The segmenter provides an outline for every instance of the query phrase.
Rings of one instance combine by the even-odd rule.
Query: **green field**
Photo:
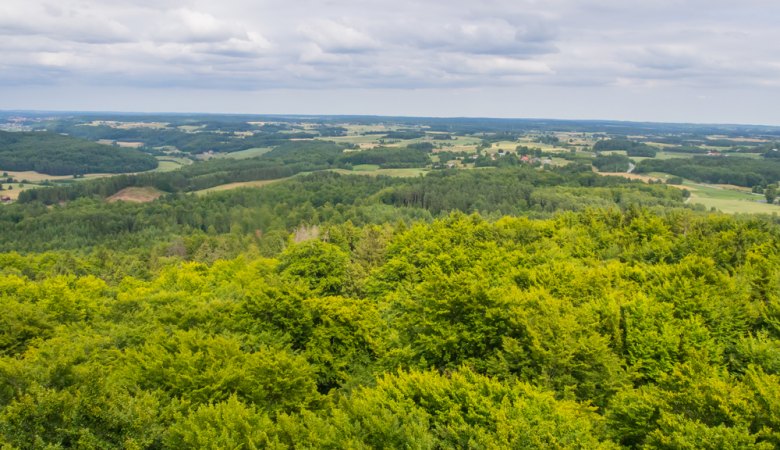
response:
[[[379,165],[371,164],[359,164],[361,165],[357,165],[353,166],[352,170],[356,172],[369,172],[378,170],[380,167]]]
[[[515,146],[520,145],[528,147],[532,149],[538,148],[546,152],[555,153],[568,152],[570,149],[555,146],[543,143],[537,142],[532,138],[525,137],[518,140],[515,144]]]
[[[689,204],[701,204],[708,208],[714,208],[725,213],[776,213],[780,212],[780,206],[766,204],[762,195],[753,194],[748,191],[718,186],[695,183],[687,181],[683,184],[691,193]]]
[[[382,175],[396,177],[415,177],[426,174],[428,170],[420,168],[400,168],[396,169],[380,169],[369,171],[352,171],[344,169],[329,169],[330,171],[347,175],[355,175],[357,174],[362,175],[377,176]]]
[[[0,197],[7,197],[15,201],[18,197],[20,192],[24,190],[39,187],[39,186],[34,184],[12,183],[2,183],[2,187],[3,189],[0,193]]]
[[[556,157],[552,157],[554,158],[551,158],[553,167],[554,166],[565,166],[571,163],[571,161],[562,158]]]
[[[183,166],[191,164],[192,160],[185,158],[169,156],[157,156],[158,162],[158,167],[152,171],[161,172],[166,172],[175,170],[180,168]]]
[[[237,182],[220,185],[205,189],[194,191],[195,195],[201,195],[209,193],[241,188],[248,187],[260,187],[292,178],[296,175],[289,177],[267,180],[261,180],[242,182]]]
[[[639,157],[633,156],[629,158],[633,160],[638,163],[644,160],[651,159],[656,159],[665,160],[677,158],[691,158],[695,155],[691,153],[670,152],[658,151],[654,158],[648,157]],[[601,151],[600,154],[607,155],[616,154],[623,155],[627,155],[627,152],[623,150],[608,150],[606,151]]]
[[[268,152],[273,148],[270,147],[258,147],[239,151],[227,153],[222,153],[215,157],[221,158],[240,159],[245,159],[257,157],[262,155]]]
[[[378,140],[384,137],[384,135],[375,135],[358,135],[344,136],[328,137],[316,138],[324,141],[330,141],[338,143],[363,144],[378,143]]]

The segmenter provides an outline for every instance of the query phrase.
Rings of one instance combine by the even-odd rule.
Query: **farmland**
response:
[[[129,120],[98,118],[81,122],[76,121],[46,122],[48,127],[93,138],[98,142],[153,153],[159,165],[149,174],[159,174],[158,186],[165,187],[167,174],[190,173],[199,181],[212,171],[221,174],[211,183],[198,182],[191,190],[199,193],[227,190],[239,187],[260,187],[290,178],[291,163],[302,158],[307,162],[292,171],[303,173],[326,170],[342,174],[401,177],[416,177],[441,168],[465,169],[530,164],[543,171],[543,164],[552,169],[591,164],[596,155],[618,155],[632,161],[632,173],[601,173],[649,183],[665,183],[675,175],[648,165],[667,161],[677,168],[685,160],[689,166],[708,153],[725,152],[729,158],[719,170],[729,171],[727,161],[759,161],[764,156],[757,149],[772,145],[772,137],[753,135],[722,137],[730,135],[710,133],[697,138],[670,138],[667,132],[626,132],[622,135],[611,135],[599,129],[555,130],[553,125],[543,124],[542,129],[524,128],[521,121],[517,130],[496,130],[468,125],[386,120],[376,124],[369,121],[265,120],[185,117],[175,119],[163,116]],[[726,212],[773,213],[776,207],[763,202],[760,195],[720,188],[713,183],[683,176],[683,184],[674,187],[685,189],[690,193],[689,206],[700,205]],[[8,177],[15,181],[15,189],[7,192],[14,199],[31,188],[50,185],[66,187],[75,183],[83,183],[107,175],[86,173],[75,178],[67,175],[48,175],[34,171],[8,171]],[[275,149],[284,147],[284,142],[304,147],[320,142],[341,146],[341,156],[324,164],[301,153],[294,157],[282,156]],[[631,156],[631,151],[608,145],[613,138],[620,145],[654,150],[653,156]],[[254,180],[248,167],[262,167],[265,174]],[[716,147],[711,144],[732,142],[733,148]],[[427,156],[406,151],[413,148],[423,149]],[[768,173],[763,184],[771,184],[773,175]],[[251,146],[254,142],[267,142],[271,145]],[[769,160],[760,167],[769,167],[776,162]],[[651,167],[650,171],[640,169],[646,166]]]

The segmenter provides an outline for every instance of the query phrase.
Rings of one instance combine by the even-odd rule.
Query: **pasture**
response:
[[[262,155],[270,151],[273,147],[257,147],[255,148],[251,148],[249,149],[226,153],[219,153],[214,155],[214,158],[243,159],[247,159],[257,157]]]
[[[267,180],[260,180],[241,182],[236,182],[224,184],[201,190],[195,191],[193,192],[197,195],[202,195],[210,193],[234,189],[249,187],[260,187],[292,178],[294,177],[289,177]]]
[[[708,208],[714,208],[725,213],[765,213],[770,214],[780,212],[780,206],[767,204],[763,196],[764,195],[754,194],[747,190],[731,187],[703,184],[686,181],[683,186],[692,194],[688,203],[695,204],[700,204]]]
[[[359,171],[340,169],[329,169],[330,171],[346,175],[362,175],[377,176],[381,175],[395,177],[415,177],[427,174],[428,170],[421,168],[400,168],[394,169],[379,169],[367,171],[368,170]]]

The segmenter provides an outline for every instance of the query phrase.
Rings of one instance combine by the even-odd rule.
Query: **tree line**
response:
[[[780,180],[780,161],[773,159],[755,159],[746,157],[722,156],[695,156],[691,158],[678,158],[665,160],[651,159],[641,161],[635,169],[636,173],[663,172],[700,182],[722,184],[730,184],[747,187],[772,184]]]
[[[44,132],[8,132],[0,131],[0,169],[14,171],[34,171],[50,175],[76,175],[90,173],[110,173],[139,172],[155,169],[158,164],[155,158],[136,149],[113,147],[54,133]]]

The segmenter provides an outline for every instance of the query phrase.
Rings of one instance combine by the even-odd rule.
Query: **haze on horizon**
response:
[[[425,116],[542,117],[566,119],[604,119],[780,125],[780,55],[778,51],[780,3],[769,0],[658,0],[637,3],[618,0],[518,0],[425,2],[405,0],[330,1],[176,0],[130,0],[114,3],[91,0],[4,0],[0,6],[0,109],[207,112],[274,114],[357,114]]]

